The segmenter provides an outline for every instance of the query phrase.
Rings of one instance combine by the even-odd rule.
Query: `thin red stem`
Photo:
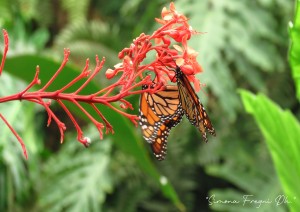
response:
[[[46,90],[52,83],[62,70],[65,66],[68,61],[68,56],[69,58],[70,53],[69,49],[65,49],[64,52],[64,58],[62,63],[58,70],[56,72],[46,84],[41,90],[40,88],[40,92],[42,92]]]
[[[90,74],[90,71],[87,71],[85,68],[78,76],[62,88],[56,91],[56,93],[62,93],[67,89],[73,85],[80,80],[86,77]]]
[[[63,103],[61,100],[57,100],[57,101],[63,109],[67,114],[70,119],[75,127],[75,128],[77,132],[77,137],[78,141],[84,145],[86,148],[89,144],[88,145],[87,141],[84,137],[83,139],[83,133],[80,127],[72,114],[68,109]],[[62,140],[61,141],[62,143]]]
[[[74,104],[89,118],[93,123],[96,127],[99,133],[100,137],[100,139],[103,139],[103,134],[102,130],[104,127],[104,125],[103,124],[99,122],[90,115],[77,101],[73,101]]]
[[[66,129],[66,127],[64,123],[60,121],[56,115],[55,115],[51,109],[50,110],[49,104],[47,104],[40,98],[38,98],[38,99],[42,105],[43,105],[47,112],[49,117],[48,122],[48,126],[50,125],[51,119],[52,117],[57,124],[61,135],[60,141],[62,142],[64,138],[64,132]]]
[[[102,89],[102,90],[99,91],[93,94],[95,96],[100,95],[98,94],[105,92],[103,91],[108,91],[102,96],[106,96],[113,91],[114,88],[120,85],[121,79],[118,80],[118,81],[107,87]]]
[[[16,131],[13,128],[8,122],[2,115],[0,112],[0,117],[9,128],[11,131],[15,136],[19,142],[22,148],[23,152],[24,155],[27,160],[28,158],[27,151],[23,141]]]
[[[137,127],[137,122],[134,120],[139,120],[139,118],[135,115],[129,114],[120,110],[116,108],[110,104],[104,104],[106,105],[117,112],[126,117],[132,121]]]
[[[96,105],[92,103],[91,105],[96,112],[101,118],[104,122],[106,127],[106,133],[107,135],[110,131],[113,135],[114,131],[112,125],[107,121],[109,120],[107,120],[96,106]]]
[[[39,77],[39,72],[40,70],[38,65],[36,68],[36,72],[34,78],[31,82],[23,91],[19,93],[20,98],[22,98],[23,94],[25,93],[31,88],[35,85],[38,84],[40,84],[40,81],[38,77]]]
[[[101,64],[99,61],[98,56],[96,56],[96,66],[93,72],[90,76],[80,87],[80,88],[75,91],[74,94],[78,94],[93,78],[97,75],[102,68],[104,64],[105,60],[105,58],[102,59]]]
[[[89,66],[89,59],[87,59],[86,62],[86,64],[82,72],[86,72]],[[83,84],[81,87],[74,92],[72,93],[76,94],[80,92],[86,85],[83,86]],[[91,77],[91,76],[87,79],[89,80]]]
[[[132,106],[132,104],[128,102],[128,101],[124,99],[120,99],[119,101],[125,104],[125,108],[123,109],[127,109],[128,108],[132,110],[134,109]]]
[[[7,31],[3,29],[2,31],[4,38],[4,48],[3,55],[0,68],[0,76],[3,70],[6,58],[7,53],[8,51],[9,43],[9,39]]]

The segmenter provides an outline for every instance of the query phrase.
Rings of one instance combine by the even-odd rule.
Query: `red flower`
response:
[[[168,81],[176,81],[175,76],[175,70],[177,64],[187,76],[190,81],[194,83],[196,91],[199,91],[200,87],[199,81],[194,75],[203,71],[196,59],[198,53],[187,45],[187,42],[193,34],[197,34],[188,23],[188,18],[176,10],[174,3],[170,3],[170,8],[168,9],[164,7],[161,13],[161,19],[156,18],[156,21],[163,25],[151,35],[147,35],[143,33],[133,41],[129,48],[124,48],[119,54],[119,59],[129,60],[130,57],[131,64],[124,61],[122,66],[115,69],[115,72],[109,69],[106,75],[109,79],[120,71],[124,71],[126,66],[128,70],[133,69],[132,71],[143,79],[142,73],[144,72],[151,71],[155,73],[155,78],[144,82],[147,84],[151,84],[153,80],[158,86],[168,84]],[[147,64],[144,60],[149,52],[154,52],[156,52],[156,57],[152,62]]]

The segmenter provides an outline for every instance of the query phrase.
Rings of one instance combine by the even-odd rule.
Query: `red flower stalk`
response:
[[[41,83],[39,79],[40,66],[37,66],[35,75],[31,83],[22,92],[8,96],[0,97],[0,103],[16,100],[30,101],[39,104],[44,107],[48,114],[48,127],[53,119],[58,127],[61,135],[60,142],[63,142],[66,127],[54,113],[50,107],[51,101],[55,101],[60,105],[72,122],[76,129],[78,141],[87,147],[90,143],[90,139],[84,136],[81,128],[74,117],[72,113],[67,107],[64,102],[71,102],[89,118],[96,127],[102,140],[103,136],[103,129],[106,128],[106,133],[114,133],[112,126],[97,107],[96,104],[103,104],[131,120],[137,126],[138,117],[124,111],[125,108],[133,109],[132,105],[123,98],[135,94],[139,94],[143,92],[155,92],[169,81],[174,81],[175,77],[174,69],[176,65],[180,65],[181,69],[195,85],[195,89],[199,90],[200,86],[194,75],[202,71],[201,67],[196,60],[197,52],[187,46],[187,42],[193,34],[198,34],[188,24],[188,20],[184,15],[180,14],[176,11],[173,3],[170,3],[170,11],[163,7],[162,14],[162,19],[156,19],[162,26],[151,35],[147,35],[143,33],[133,41],[129,48],[125,48],[119,53],[119,57],[124,62],[115,65],[115,69],[108,69],[105,74],[108,80],[114,77],[121,72],[118,81],[95,93],[87,95],[81,95],[80,92],[101,70],[105,61],[104,57],[101,62],[96,55],[96,66],[93,71],[89,70],[89,61],[87,58],[86,65],[81,73],[70,82],[60,89],[55,91],[48,91],[48,87],[52,84],[63,69],[67,62],[70,54],[69,50],[64,50],[64,58],[60,67],[47,83],[40,89],[36,91],[29,91],[33,86]],[[10,129],[21,144],[25,156],[27,159],[27,154],[25,146],[21,138],[4,117],[0,113],[0,117]],[[0,76],[3,69],[9,44],[7,32],[3,29],[5,47],[0,70]],[[86,78],[85,82],[74,92],[70,93],[65,93],[66,89],[70,87],[83,78]],[[99,117],[94,117],[82,107],[81,103],[86,103],[90,105]],[[154,51],[157,57],[150,63],[143,62],[148,53]],[[156,87],[144,90],[138,89],[143,84],[151,84],[155,81]],[[143,77],[143,73],[147,71],[153,71],[156,79],[152,80],[149,76]],[[113,107],[112,102],[120,102],[120,108]],[[118,90],[118,94],[114,94],[116,90]],[[174,44],[172,48],[170,44]],[[99,118],[102,122],[98,121]]]

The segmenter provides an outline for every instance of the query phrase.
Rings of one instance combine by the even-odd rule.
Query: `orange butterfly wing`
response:
[[[197,127],[201,133],[203,139],[206,143],[208,141],[206,133],[206,131],[215,136],[216,135],[215,130],[204,107],[200,101],[198,97],[190,83],[188,79],[185,75],[181,70],[179,66],[177,66],[175,71],[176,73],[177,82],[179,93],[179,98],[181,103],[182,109],[183,109],[185,114],[191,123],[193,125]]]
[[[151,148],[153,152],[153,153],[158,160],[164,160],[167,152],[167,139],[169,135],[171,128],[175,127],[182,119],[182,118],[183,113],[181,116],[175,116],[170,120],[165,121],[164,123],[160,125],[157,132],[156,131],[156,136],[151,144]]]
[[[143,136],[146,141],[151,144],[152,151],[158,160],[162,160],[165,158],[167,150],[167,139],[169,135],[171,129],[177,125],[182,120],[183,112],[179,99],[178,88],[177,86],[167,85],[164,90],[151,94],[146,92],[141,95],[140,104],[139,115],[140,121],[139,123],[141,127]],[[147,87],[143,86],[143,90]]]

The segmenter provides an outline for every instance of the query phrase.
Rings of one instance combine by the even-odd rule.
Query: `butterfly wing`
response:
[[[144,94],[147,102],[150,108],[154,111],[157,116],[161,118],[162,121],[167,120],[171,120],[174,115],[181,113],[181,108],[180,104],[178,91],[178,87],[174,85],[167,85],[164,90],[158,92],[153,94],[147,93]]]
[[[183,113],[179,99],[178,87],[173,85],[167,85],[164,90],[151,94],[146,92],[141,95],[140,104],[139,115],[140,121],[139,123],[141,127],[143,136],[146,141],[151,144],[152,151],[158,160],[162,160],[165,158],[167,147],[167,139],[169,135],[171,128],[175,127],[182,119]],[[146,89],[146,86],[143,86],[143,89]]]
[[[216,136],[215,130],[206,111],[204,107],[200,101],[199,99],[198,109],[200,118],[202,121],[205,128],[211,135]]]
[[[177,65],[176,70],[176,74],[177,82],[179,93],[179,97],[181,104],[183,110],[187,118],[188,118],[192,125],[196,126],[198,128],[202,135],[203,140],[206,142],[208,141],[206,133],[206,130],[211,134],[215,136],[216,134],[208,115],[204,107],[200,101],[198,97],[190,83],[188,79]]]
[[[183,112],[181,115],[175,116],[170,120],[165,121],[164,123],[159,126],[156,136],[153,143],[151,143],[151,148],[153,153],[158,160],[164,160],[167,153],[167,139],[169,135],[171,129],[177,125],[182,120]]]

